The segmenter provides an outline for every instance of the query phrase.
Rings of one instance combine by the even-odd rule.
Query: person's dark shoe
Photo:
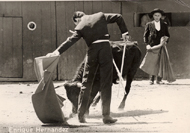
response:
[[[79,116],[78,118],[80,123],[87,123],[84,117],[85,116],[81,117]]]
[[[103,118],[103,123],[105,124],[109,124],[114,123],[118,120],[116,119],[111,118],[113,117],[108,116]]]
[[[162,81],[158,81],[155,83],[160,84],[166,84]]]
[[[152,85],[154,84],[155,76],[153,74],[151,77],[150,75],[150,80],[149,84]]]
[[[155,83],[152,81],[150,81],[149,84],[152,85]]]

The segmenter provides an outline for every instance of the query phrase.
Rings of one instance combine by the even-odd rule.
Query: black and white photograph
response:
[[[107,133],[190,133],[190,17],[190,0],[74,0],[40,1],[36,0],[26,1],[7,1],[0,1],[0,133],[65,133],[69,132],[92,133],[98,132]]]

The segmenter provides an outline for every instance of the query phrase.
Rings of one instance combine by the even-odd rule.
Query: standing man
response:
[[[165,22],[161,20],[161,16],[162,17],[164,13],[165,12],[156,7],[151,13],[153,17],[154,20],[146,24],[144,33],[144,37],[143,38],[146,45],[147,52],[153,50],[153,47],[156,46],[160,45],[161,41],[160,41],[162,37],[167,36],[169,39],[170,35],[168,29],[168,24]],[[156,83],[159,84],[163,84],[162,79],[162,77],[158,76],[158,73],[157,70],[153,76],[151,73],[150,78],[150,85],[153,85],[154,83],[155,78],[157,77],[157,79]],[[154,63],[150,62],[148,63],[150,64],[146,64],[149,68],[146,68],[150,70],[155,68],[151,68],[152,64],[154,65],[154,64],[156,65],[158,64],[157,62],[158,58],[161,53],[159,49],[158,53],[159,52],[157,56],[153,57],[151,57],[151,59]],[[168,42],[168,40],[165,40],[165,46]],[[155,61],[153,60],[156,60],[156,64],[155,63]],[[145,65],[145,64],[142,64],[142,66]]]
[[[78,116],[79,122],[86,123],[84,115],[87,108],[92,87],[94,80],[94,76],[97,70],[98,66],[100,70],[100,87],[102,103],[102,109],[103,121],[105,124],[110,123],[114,123],[118,120],[111,117],[110,116],[111,91],[112,83],[112,74],[113,68],[112,57],[112,53],[109,41],[110,35],[109,37],[108,31],[107,24],[116,22],[122,34],[122,37],[125,42],[128,38],[128,31],[124,21],[120,14],[106,14],[101,12],[90,15],[86,15],[84,12],[78,11],[73,14],[73,20],[76,26],[75,31],[72,36],[68,37],[66,41],[61,44],[53,53],[50,53],[46,56],[50,56],[62,54],[65,51],[82,37],[85,41],[88,47],[88,51],[87,54],[85,71],[83,75],[83,78],[81,90],[79,98],[79,103]]]

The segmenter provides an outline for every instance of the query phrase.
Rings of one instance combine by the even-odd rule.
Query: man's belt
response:
[[[102,40],[97,40],[93,42],[92,43],[92,44],[97,43],[105,42],[109,42],[109,40],[107,39],[100,39]]]

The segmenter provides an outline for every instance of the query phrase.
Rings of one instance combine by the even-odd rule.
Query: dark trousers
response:
[[[102,114],[104,117],[110,115],[111,94],[112,80],[112,73],[113,69],[112,54],[110,44],[107,42],[103,42],[105,43],[98,43],[90,45],[88,51],[86,59],[85,70],[83,74],[83,79],[82,83],[83,85],[81,88],[80,94],[79,97],[79,104],[78,113],[79,117],[83,117],[87,108],[88,108],[88,104],[89,102],[93,84],[94,82],[94,78],[96,74],[98,68],[99,66],[100,74],[100,86],[102,105]]]

